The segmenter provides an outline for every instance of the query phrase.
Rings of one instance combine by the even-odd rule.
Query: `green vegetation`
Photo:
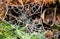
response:
[[[14,35],[14,30],[12,26],[10,24],[0,21],[0,39],[15,39],[16,37],[15,33]]]
[[[0,39],[19,39],[17,38],[24,39],[43,39],[43,37],[42,37],[44,34],[44,32],[40,32],[40,34],[38,36],[36,33],[32,33],[31,35],[26,34],[28,33],[22,32],[26,29],[22,26],[16,29],[15,27],[14,29],[14,26],[9,24],[5,22],[0,21]],[[60,27],[54,26],[52,26],[51,29],[56,29],[60,30]]]
[[[0,21],[0,39],[19,39],[17,38],[22,39],[42,39],[42,35],[44,35],[44,32],[41,32],[40,35],[35,34],[37,33],[33,33],[30,35],[26,34],[28,33],[22,32],[26,29],[23,27],[22,26],[16,29],[15,27],[14,29],[14,26],[9,24],[5,22]]]
[[[56,29],[60,31],[60,27],[59,27],[56,25],[55,25],[50,28],[52,29]]]

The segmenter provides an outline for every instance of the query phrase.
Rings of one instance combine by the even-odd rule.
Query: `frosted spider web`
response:
[[[40,32],[45,30],[43,26],[42,18],[40,18],[39,22],[37,24],[34,23],[34,20],[30,16],[34,15],[34,14],[38,14],[39,13],[41,14],[42,13],[43,5],[44,3],[40,6],[38,4],[35,3],[33,6],[30,6],[31,5],[31,3],[28,4],[26,4],[22,6],[22,5],[9,5],[9,4],[6,4],[6,9],[7,9],[5,17],[4,17],[5,19],[3,19],[10,23],[10,24],[17,25],[17,26],[20,25],[20,23],[26,24],[25,27],[27,31],[27,33],[31,34],[31,33],[36,32],[40,33]],[[40,24],[41,27],[37,28],[37,25]],[[30,12],[32,12],[30,13]],[[29,13],[27,14],[27,13]],[[30,14],[31,14],[31,15]],[[32,21],[31,20],[32,20]],[[36,20],[35,20],[36,21]]]

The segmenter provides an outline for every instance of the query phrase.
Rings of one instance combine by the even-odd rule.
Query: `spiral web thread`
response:
[[[42,23],[42,18],[41,17],[39,21],[38,24],[36,24],[33,22],[34,20],[32,18],[30,18],[29,14],[26,14],[26,13],[29,13],[32,12],[32,15],[40,13],[40,14],[42,13],[43,5],[45,3],[43,2],[43,4],[40,6],[38,4],[34,4],[32,7],[30,6],[31,5],[31,3],[28,4],[26,4],[22,6],[22,5],[11,5],[9,6],[9,4],[6,4],[6,9],[8,10],[6,11],[5,17],[2,19],[5,20],[11,24],[14,24],[14,25],[20,25],[20,23],[26,24],[25,27],[27,31],[27,33],[31,34],[31,33],[36,32],[40,33],[41,31],[44,31],[43,23]],[[39,24],[41,25],[41,27],[37,28],[37,26]],[[35,12],[33,8],[35,8]],[[35,7],[38,6],[38,8]],[[16,14],[16,15],[13,14]],[[32,22],[31,19],[32,19]],[[12,14],[12,13],[14,13]],[[16,16],[16,15],[18,15]],[[13,23],[13,22],[15,22]],[[44,1],[44,0],[43,0]]]

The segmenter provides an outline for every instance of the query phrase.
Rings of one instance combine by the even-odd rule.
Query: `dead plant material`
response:
[[[0,3],[0,16],[3,20],[3,18],[6,12],[6,8],[4,4],[1,2]]]
[[[56,13],[56,23],[55,21],[56,25],[60,25],[60,13]]]
[[[54,16],[54,10],[50,9],[46,9],[46,11],[45,9],[42,15],[43,21],[43,22],[49,25],[52,25],[53,24]]]

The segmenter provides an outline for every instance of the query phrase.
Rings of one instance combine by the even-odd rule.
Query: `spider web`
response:
[[[46,30],[44,29],[44,27],[43,27],[43,22],[42,22],[42,19],[40,15],[38,22],[36,25],[34,21],[37,21],[36,19],[36,16],[35,19],[31,18],[31,16],[35,15],[35,14],[40,14],[41,15],[43,9],[43,4],[45,3],[43,2],[43,4],[40,6],[38,4],[35,3],[32,5],[32,3],[29,3],[22,6],[22,5],[9,5],[9,4],[6,4],[6,9],[7,9],[4,19],[5,20],[11,24],[19,26],[20,25],[26,24],[24,26],[26,28],[26,33],[29,33],[30,34],[34,32],[40,33],[42,31]],[[22,24],[21,24],[22,23]],[[38,26],[39,25],[39,26]],[[38,27],[37,26],[38,26]]]

